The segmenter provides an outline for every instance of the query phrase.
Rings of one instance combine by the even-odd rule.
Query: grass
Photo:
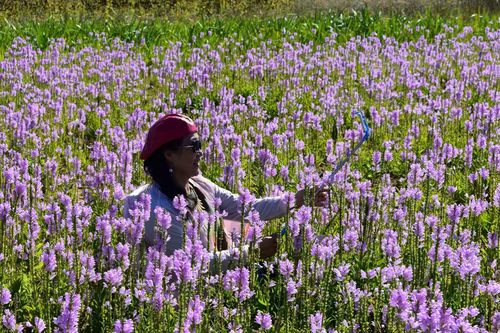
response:
[[[245,48],[257,47],[262,40],[280,40],[284,34],[296,34],[295,41],[319,43],[334,32],[338,34],[337,40],[340,44],[356,36],[367,36],[374,33],[380,36],[393,36],[399,41],[409,41],[418,39],[423,35],[430,40],[437,34],[444,31],[445,25],[461,27],[468,25],[481,33],[487,25],[494,30],[500,25],[497,14],[490,14],[448,17],[435,15],[430,11],[413,16],[408,16],[403,14],[385,15],[381,13],[372,13],[367,9],[347,13],[339,12],[324,12],[303,16],[286,16],[274,18],[214,18],[201,20],[194,23],[183,21],[173,21],[163,18],[142,18],[138,16],[118,15],[103,20],[97,16],[52,16],[42,19],[24,19],[17,17],[10,18],[4,17],[0,22],[0,51],[5,51],[16,37],[28,38],[32,45],[43,50],[47,48],[52,39],[63,38],[71,45],[95,45],[102,44],[104,40],[95,36],[104,33],[108,40],[118,38],[128,42],[143,43],[148,47],[180,41],[186,48],[199,47],[206,43],[212,46],[220,44],[225,38],[233,38],[241,42]]]

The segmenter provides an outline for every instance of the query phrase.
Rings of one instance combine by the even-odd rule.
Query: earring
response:
[[[173,173],[173,169],[171,168],[170,167],[168,171],[170,172],[168,173]]]

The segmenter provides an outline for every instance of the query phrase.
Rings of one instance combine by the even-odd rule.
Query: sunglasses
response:
[[[192,145],[184,146],[182,147],[185,148],[191,148],[193,152],[194,153],[195,153],[202,150],[202,146],[201,141],[197,141],[192,141]]]

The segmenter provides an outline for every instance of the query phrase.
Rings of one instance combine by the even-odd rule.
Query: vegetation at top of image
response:
[[[108,41],[118,37],[121,41],[133,42],[150,47],[156,45],[167,45],[172,42],[182,42],[184,48],[199,47],[204,44],[214,46],[222,42],[227,38],[233,38],[241,42],[245,48],[257,47],[262,40],[270,39],[278,43],[285,34],[295,34],[295,41],[303,43],[310,42],[321,43],[334,32],[338,35],[337,42],[343,43],[356,36],[368,36],[374,34],[380,37],[386,36],[395,38],[399,41],[415,41],[423,36],[429,40],[445,30],[447,26],[459,29],[469,25],[481,34],[485,27],[496,28],[500,25],[497,13],[491,12],[465,14],[454,16],[444,13],[440,15],[428,9],[424,12],[407,14],[403,11],[386,14],[380,11],[373,11],[365,7],[341,11],[320,11],[303,15],[253,16],[244,17],[220,16],[214,15],[201,18],[195,21],[148,15],[140,16],[136,11],[111,11],[110,15],[89,14],[85,11],[74,14],[47,14],[37,17],[16,15],[10,16],[5,15],[0,20],[0,51],[9,47],[15,37],[27,38],[33,45],[44,50],[53,39],[64,38],[68,44],[78,47],[85,45],[97,46],[103,43],[101,39],[95,37],[105,33]]]
[[[27,16],[45,17],[53,15],[67,15],[96,14],[100,16],[111,16],[121,12],[146,17],[161,17],[173,20],[197,20],[212,17],[270,17],[289,14],[302,15],[326,10],[345,11],[367,9],[373,12],[381,12],[385,14],[397,12],[412,15],[428,11],[438,15],[454,15],[491,12],[498,12],[500,5],[500,0],[478,0],[474,1],[462,0],[415,0],[411,1],[397,0],[258,0],[171,0],[167,1],[157,0],[74,0],[70,1],[58,0],[3,0],[0,4],[0,11],[12,16],[28,17]]]

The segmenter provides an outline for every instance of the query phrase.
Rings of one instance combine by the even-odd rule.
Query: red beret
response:
[[[186,116],[179,114],[169,114],[156,121],[149,130],[146,139],[145,143],[140,155],[140,160],[146,160],[153,155],[153,153],[163,145],[169,142],[197,132],[197,128],[193,120]]]

